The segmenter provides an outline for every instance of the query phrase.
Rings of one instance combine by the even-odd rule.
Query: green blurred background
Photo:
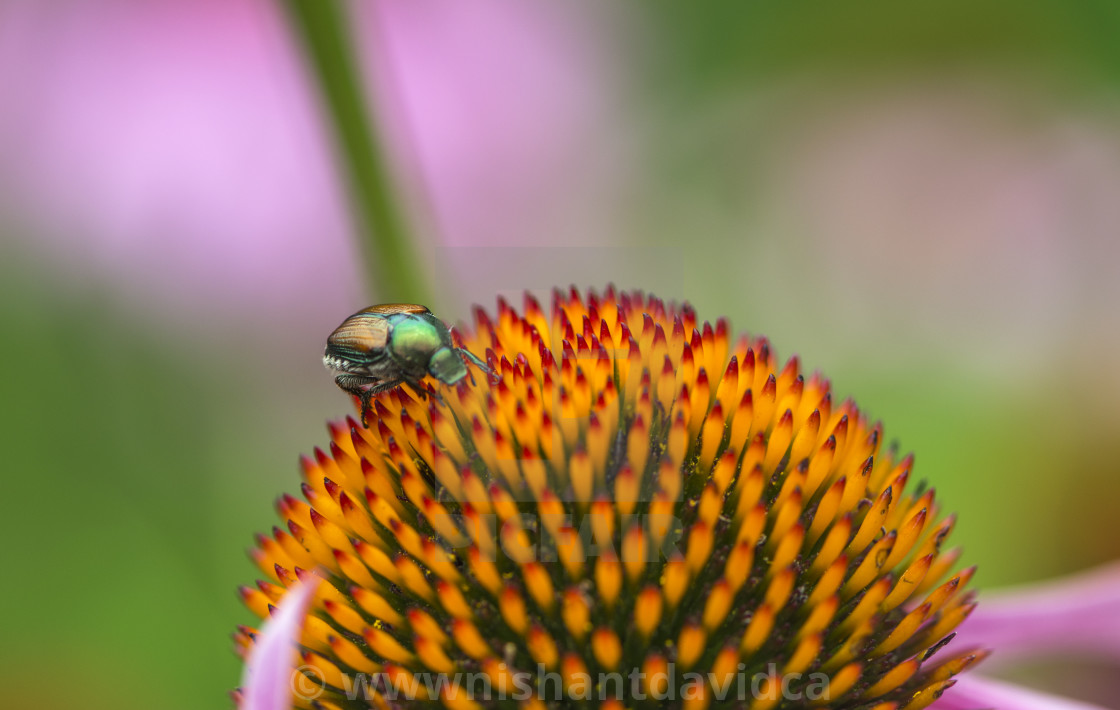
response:
[[[487,0],[471,7],[425,0],[406,9],[379,1],[352,7],[355,33],[429,277],[439,285],[432,309],[450,320],[465,319],[472,302],[553,286],[616,284],[692,301],[705,319],[728,315],[736,328],[768,334],[782,356],[796,353],[885,426],[960,518],[955,538],[984,588],[1051,577],[1120,557],[1115,502],[1120,491],[1120,315],[1120,199],[1120,5],[1102,0],[909,3],[644,2],[551,4]],[[318,361],[325,335],[348,313],[388,294],[363,284],[326,133],[280,9],[263,0],[82,3],[5,1],[0,7],[0,200],[4,474],[3,688],[10,707],[219,707],[240,673],[227,636],[235,624],[251,622],[234,589],[258,576],[245,554],[254,533],[274,525],[273,499],[297,488],[297,456],[326,441],[324,422],[348,410]]]

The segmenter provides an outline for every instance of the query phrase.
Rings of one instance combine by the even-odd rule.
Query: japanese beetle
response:
[[[357,397],[361,400],[363,423],[372,395],[406,383],[422,397],[427,396],[420,382],[427,374],[446,385],[454,385],[469,374],[463,357],[491,375],[493,371],[479,358],[465,349],[455,348],[449,328],[424,306],[413,304],[383,304],[369,307],[350,316],[328,336],[323,361],[327,368],[336,374],[335,382],[343,390]]]

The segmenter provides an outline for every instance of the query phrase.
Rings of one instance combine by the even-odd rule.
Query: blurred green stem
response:
[[[283,0],[291,23],[303,43],[307,62],[318,82],[334,131],[339,164],[345,172],[357,229],[360,235],[368,288],[375,299],[429,303],[428,284],[416,261],[415,244],[410,236],[390,172],[387,156],[373,121],[374,112],[364,95],[356,53],[352,44],[344,6],[339,0]]]

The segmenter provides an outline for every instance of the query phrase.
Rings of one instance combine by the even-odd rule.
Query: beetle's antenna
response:
[[[484,372],[494,378],[488,382],[491,384],[500,379],[497,372],[488,366],[486,362],[482,361],[480,358],[464,348],[459,348],[458,352],[470,362]],[[472,374],[468,368],[468,373],[471,377],[472,384],[476,384]]]
[[[493,379],[488,377],[488,384],[494,384],[494,381],[499,379],[496,372],[487,365],[487,363],[462,346],[462,340],[458,333],[453,327],[449,327],[449,331],[452,336],[454,345],[456,345],[456,349],[460,356],[466,359],[484,372],[493,377]],[[472,386],[478,386],[472,372],[468,369],[468,374],[471,380]]]

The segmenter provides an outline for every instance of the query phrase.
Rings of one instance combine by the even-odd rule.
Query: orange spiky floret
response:
[[[815,373],[806,379],[796,356],[781,366],[766,338],[744,336],[732,342],[727,321],[700,322],[690,306],[608,288],[603,295],[554,292],[549,314],[528,294],[521,314],[500,299],[495,317],[476,308],[473,327],[456,330],[457,344],[484,356],[499,380],[468,379],[423,401],[401,387],[376,396],[367,429],[352,418],[330,425],[331,445],[302,460],[304,501],[285,495],[277,506],[286,526],[259,538],[252,557],[269,580],[240,590],[246,606],[265,617],[291,584],[313,572],[323,579],[302,632],[303,657],[323,664],[328,690],[318,703],[343,702],[345,674],[388,672],[399,674],[477,672],[504,683],[511,672],[557,671],[567,687],[583,673],[644,671],[646,698],[625,697],[625,705],[704,707],[718,699],[723,678],[771,674],[736,705],[747,707],[925,707],[952,683],[951,677],[983,657],[975,648],[931,658],[973,607],[969,569],[941,584],[960,551],[940,550],[954,519],[940,521],[932,490],[908,488],[913,459],[882,448],[882,433],[849,400],[834,406],[826,379]],[[707,684],[688,698],[650,700],[647,692],[666,684],[652,672],[677,675],[702,672]],[[488,706],[492,701],[449,692],[434,699],[448,707]],[[825,698],[802,693],[812,672],[828,680]],[[239,653],[252,648],[254,631],[244,626],[234,636]],[[532,708],[555,697],[525,697],[519,705]],[[370,707],[387,703],[374,689]]]

